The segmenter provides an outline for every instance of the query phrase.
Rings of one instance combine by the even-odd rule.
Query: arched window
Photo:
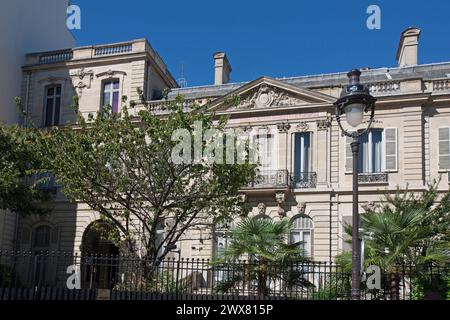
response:
[[[313,226],[313,222],[311,218],[307,216],[301,215],[302,216],[297,216],[292,219],[293,227],[290,234],[290,243],[300,243],[299,247],[303,255],[310,257],[312,252],[312,243],[313,231],[314,227]]]
[[[35,253],[48,252],[50,248],[50,242],[51,230],[50,226],[44,225],[42,225],[34,229],[33,236],[33,250]]]
[[[231,241],[231,231],[234,227],[234,223],[231,221],[225,221],[220,223],[219,223],[215,226],[213,236],[213,250],[215,255],[219,257],[223,254],[224,251],[228,246]]]

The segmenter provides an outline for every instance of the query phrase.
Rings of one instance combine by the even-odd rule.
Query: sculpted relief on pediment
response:
[[[305,101],[296,97],[293,95],[279,88],[264,84],[256,88],[252,89],[252,90],[239,98],[234,105],[232,109],[239,110],[258,108],[283,107],[286,106],[292,106],[306,103]]]

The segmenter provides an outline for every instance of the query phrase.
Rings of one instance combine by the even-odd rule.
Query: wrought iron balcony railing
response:
[[[35,184],[38,190],[42,191],[43,192],[48,192],[54,194],[56,194],[59,187],[55,180],[55,177],[49,173],[38,173],[33,176],[28,178],[27,181],[28,184]]]
[[[317,173],[315,172],[300,172],[292,175],[291,176],[291,182],[292,188],[314,188],[316,187],[317,179]]]
[[[248,185],[247,188],[287,188],[289,185],[289,175],[287,170],[266,170],[262,171],[259,171],[256,178],[254,182]]]
[[[255,181],[247,186],[246,189],[259,188],[315,188],[317,181],[317,176],[316,172],[302,172],[294,174],[289,174],[288,170],[266,170],[264,171],[259,171],[255,180]]]
[[[381,172],[379,173],[359,173],[358,176],[358,182],[362,184],[367,184],[388,183],[388,174],[386,173]]]

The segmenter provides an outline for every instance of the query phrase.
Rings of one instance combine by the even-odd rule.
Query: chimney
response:
[[[402,34],[397,52],[397,58],[398,66],[401,67],[415,66],[418,65],[418,43],[419,37],[421,30],[418,28],[410,27],[405,30]]]
[[[220,85],[228,83],[230,79],[230,74],[232,70],[231,66],[225,53],[223,52],[217,52],[213,55],[215,62],[215,77],[214,84],[216,85]]]

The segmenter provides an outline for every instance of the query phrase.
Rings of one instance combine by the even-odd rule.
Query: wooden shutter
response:
[[[383,132],[384,150],[384,170],[393,172],[398,170],[398,146],[397,139],[398,141],[397,132],[397,128],[385,128]]]
[[[353,138],[346,136],[345,139],[345,172],[348,173],[352,173],[353,171],[353,156],[351,148],[351,144],[353,140]]]
[[[441,127],[443,128],[439,128],[439,170],[450,170],[450,128],[448,127]]]

